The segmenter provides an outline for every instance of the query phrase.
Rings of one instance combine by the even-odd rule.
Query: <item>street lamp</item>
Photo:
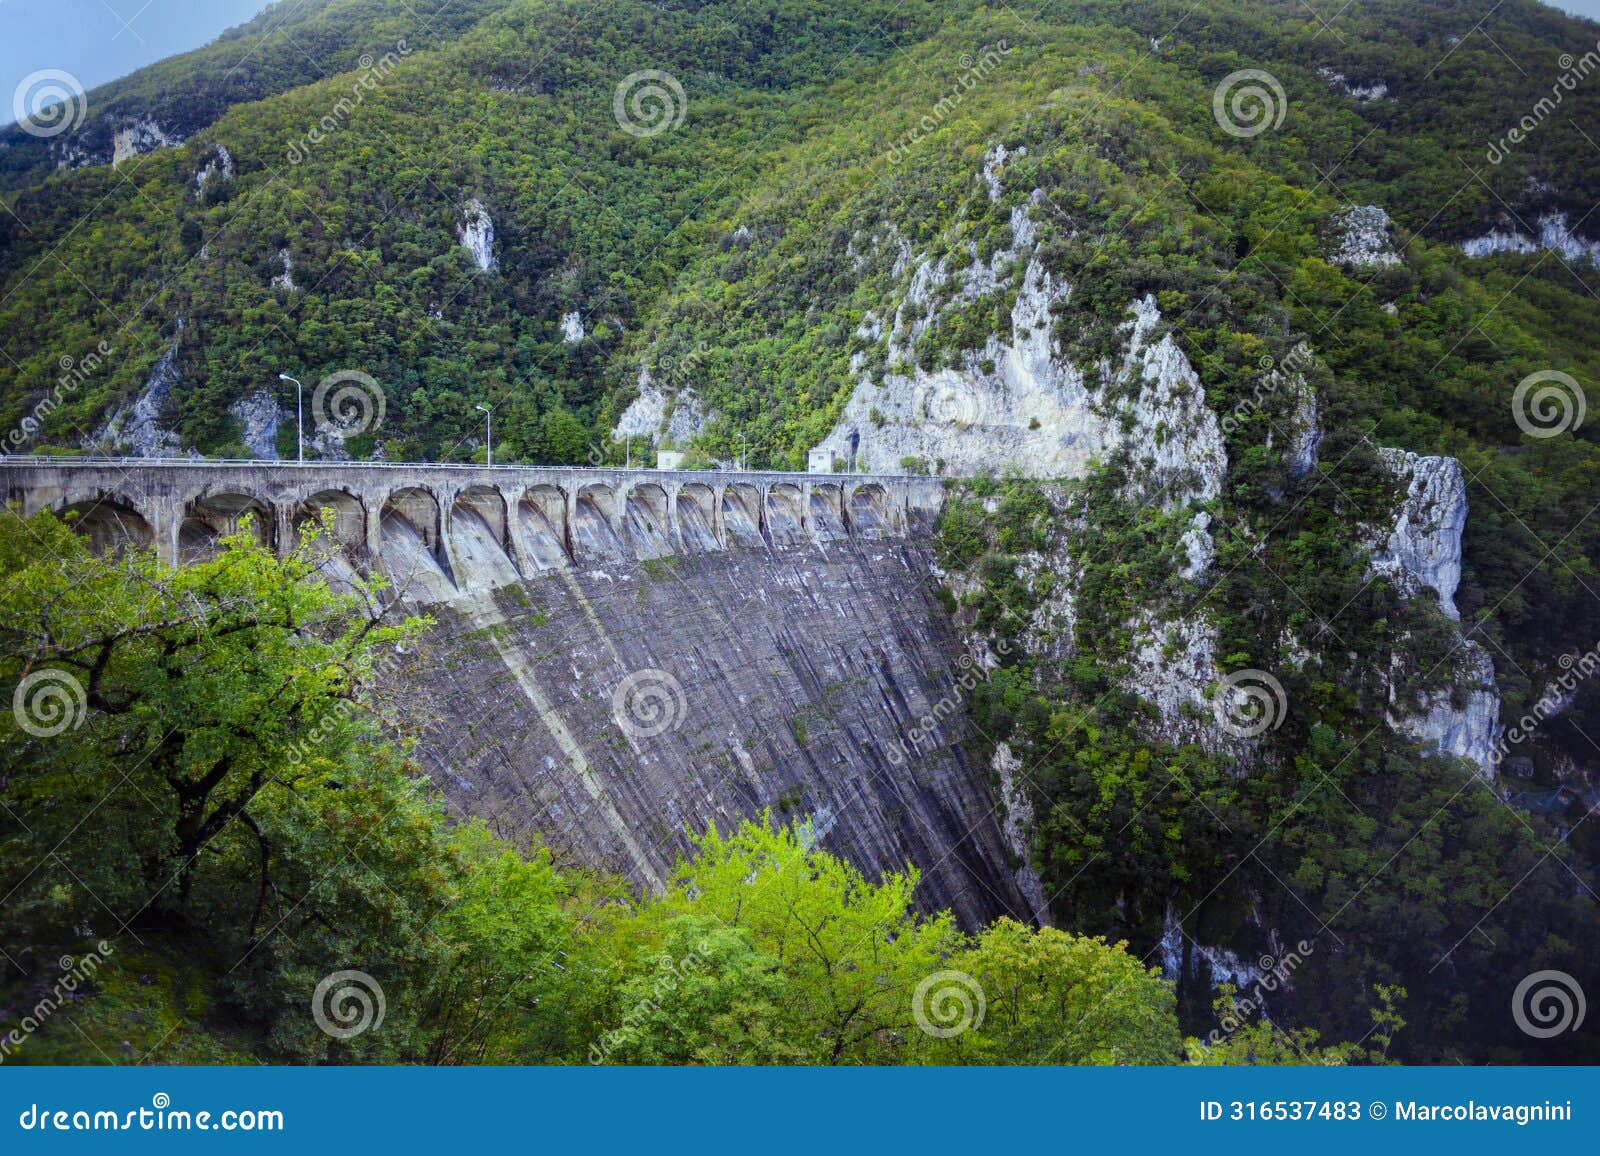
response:
[[[299,380],[285,373],[279,373],[279,380],[293,382],[297,388],[297,461],[303,464],[304,460],[303,425],[303,387]]]
[[[481,404],[474,406],[477,410],[485,413],[487,426],[486,433],[486,444],[487,466],[492,468],[493,463],[492,452],[492,417],[493,407],[487,407]]]

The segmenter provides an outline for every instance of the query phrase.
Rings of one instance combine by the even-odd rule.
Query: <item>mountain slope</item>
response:
[[[1521,975],[1548,966],[1593,976],[1596,839],[1580,816],[1537,814],[1520,795],[1596,786],[1597,695],[1561,681],[1600,635],[1594,427],[1529,407],[1526,385],[1600,382],[1600,271],[1591,260],[1600,172],[1582,126],[1599,121],[1595,86],[1569,81],[1595,47],[1596,28],[1528,2],[1502,5],[1486,23],[1458,3],[1353,3],[1327,24],[1298,3],[1053,4],[1033,16],[979,6],[525,2],[467,7],[436,37],[359,6],[328,5],[337,67],[366,52],[373,63],[304,84],[286,61],[248,104],[213,97],[182,146],[44,177],[24,167],[0,217],[0,389],[13,452],[138,446],[264,457],[293,447],[278,375],[360,370],[383,391],[383,424],[352,433],[318,429],[314,453],[452,459],[478,454],[479,404],[496,406],[497,461],[619,460],[618,434],[679,444],[698,460],[799,467],[816,444],[871,467],[981,476],[951,498],[942,535],[951,606],[976,643],[1016,642],[974,707],[989,757],[1036,809],[1035,858],[1060,921],[1171,956],[1201,1017],[1226,948],[1236,960],[1303,939],[1321,944],[1291,1003],[1306,1022],[1359,1037],[1375,982],[1411,989],[1413,1058],[1536,1058],[1498,1007]],[[1265,672],[1285,703],[1269,732],[1242,740],[1211,717],[1234,677]],[[1496,776],[1498,727],[1538,708],[1540,726],[1500,751],[1527,781]],[[173,83],[216,88],[198,64]]]

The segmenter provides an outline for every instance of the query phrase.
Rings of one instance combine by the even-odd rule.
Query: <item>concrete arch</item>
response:
[[[68,522],[76,532],[86,538],[92,551],[101,554],[115,554],[131,549],[144,549],[156,544],[156,529],[135,504],[110,496],[71,502],[57,509],[57,514]]]
[[[405,487],[392,492],[383,503],[378,523],[379,557],[397,595],[412,601],[449,600],[458,590],[443,532],[443,513],[435,493],[423,487]]]
[[[334,516],[332,532],[337,542],[351,557],[365,561],[368,545],[368,513],[366,505],[360,497],[343,488],[328,488],[311,493],[297,503],[293,512],[293,526],[297,534],[307,522],[319,521],[322,509],[331,509]]]
[[[711,552],[724,549],[719,533],[719,506],[715,492],[709,485],[695,482],[683,485],[675,494],[675,525],[679,549],[686,553]]]
[[[765,521],[770,541],[774,547],[800,545],[806,543],[806,507],[805,498],[799,486],[788,483],[777,483],[767,490],[765,505]]]
[[[651,482],[643,482],[630,485],[623,493],[623,536],[631,557],[640,560],[669,556],[674,552],[671,535],[671,504],[667,492],[661,485]]]
[[[516,583],[522,578],[513,560],[511,529],[505,498],[498,489],[486,484],[464,487],[455,496],[447,522],[450,551],[458,584],[468,590],[485,590]]]
[[[882,486],[873,483],[855,486],[848,498],[848,515],[850,532],[856,539],[875,540],[888,537],[895,532],[896,520],[890,498]]]
[[[519,559],[524,573],[562,568],[570,565],[571,559],[567,521],[568,493],[554,485],[535,485],[527,488],[518,503],[515,524],[519,542]]]
[[[807,507],[809,536],[816,542],[826,542],[840,540],[847,536],[842,489],[839,485],[813,483],[809,488]]]
[[[197,497],[186,505],[178,536],[178,558],[185,563],[214,557],[219,549],[218,543],[221,538],[238,533],[247,523],[258,542],[268,550],[274,547],[277,535],[276,518],[264,500],[245,493],[221,492]]]
[[[734,483],[727,486],[721,494],[719,519],[723,542],[727,548],[758,547],[765,545],[763,533],[763,500],[761,492],[756,486],[746,483]]]
[[[616,493],[609,485],[591,484],[581,488],[574,496],[570,512],[569,525],[574,558],[583,561],[615,562],[625,558],[626,552],[619,528],[620,522]]]

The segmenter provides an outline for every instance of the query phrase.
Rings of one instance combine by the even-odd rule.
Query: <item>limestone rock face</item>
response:
[[[575,344],[581,342],[586,336],[580,313],[576,311],[569,311],[562,316],[560,325],[564,343]]]
[[[1513,222],[1461,243],[1462,250],[1470,257],[1482,257],[1500,253],[1534,253],[1542,249],[1554,251],[1569,261],[1587,261],[1600,265],[1600,241],[1588,240],[1570,231],[1566,213],[1546,213],[1537,219],[1538,232],[1536,236],[1526,232]]]
[[[816,840],[872,876],[913,863],[924,872],[916,900],[928,910],[949,906],[968,929],[1005,912],[1028,922],[1036,909],[1021,888],[984,767],[968,753],[964,651],[929,579],[930,555],[910,542],[848,542],[772,549],[764,546],[564,570],[428,606],[439,622],[393,676],[409,687],[407,709],[423,733],[418,756],[456,803],[512,837],[537,831],[561,854],[656,886],[688,846],[685,833],[771,811],[779,822],[812,819]],[[662,713],[628,722],[628,688],[654,687]]]
[[[234,403],[229,411],[243,426],[242,441],[256,459],[277,460],[279,456],[276,447],[277,434],[281,413],[279,403],[268,390],[260,390]]]
[[[860,378],[835,428],[821,446],[848,460],[852,439],[858,441],[858,467],[865,472],[900,472],[911,458],[940,474],[965,475],[1011,469],[1030,477],[1078,477],[1116,448],[1128,446],[1152,490],[1176,482],[1168,498],[1215,496],[1227,466],[1222,435],[1198,377],[1170,333],[1160,332],[1162,316],[1152,295],[1130,302],[1122,357],[1091,381],[1064,354],[1054,331],[1058,312],[1070,317],[1070,287],[1046,270],[1037,253],[1037,229],[1031,217],[1037,195],[1010,212],[1011,245],[982,262],[973,243],[968,266],[954,273],[947,259],[905,257],[906,287],[887,324],[874,316],[863,323],[862,337],[884,341],[883,374],[876,380],[859,360]],[[959,365],[930,371],[914,365],[916,341],[950,311],[1005,289],[1018,269],[1022,270],[1007,337],[991,336],[983,348],[964,352]],[[980,174],[993,195],[1006,157],[992,149]]]
[[[1495,765],[1493,755],[1499,735],[1500,697],[1495,683],[1493,662],[1487,650],[1475,642],[1468,640],[1461,643],[1460,659],[1464,670],[1460,687],[1447,686],[1425,692],[1419,708],[1401,711],[1392,706],[1389,715],[1391,725],[1435,754],[1467,759],[1477,765],[1481,778],[1492,781]]]
[[[460,244],[468,251],[480,271],[494,271],[497,267],[497,260],[493,251],[494,239],[494,226],[487,209],[481,200],[474,198],[465,204],[463,218],[458,227],[457,234]]]
[[[131,406],[118,406],[100,431],[85,441],[85,447],[129,456],[158,458],[182,456],[183,452],[179,438],[160,424],[163,409],[172,390],[180,381],[177,359],[178,346],[175,341],[157,360],[147,377],[142,390]]]
[[[1332,223],[1335,233],[1334,248],[1329,257],[1332,263],[1361,268],[1394,266],[1401,264],[1401,257],[1394,251],[1391,233],[1392,222],[1386,212],[1377,205],[1355,206],[1335,214]]]
[[[1466,486],[1458,461],[1450,457],[1418,455],[1407,451],[1384,449],[1381,456],[1407,487],[1396,523],[1372,561],[1375,572],[1394,576],[1404,587],[1428,587],[1438,592],[1441,609],[1449,618],[1460,620],[1453,598],[1461,577],[1461,539],[1468,513]]]
[[[1396,521],[1381,549],[1373,555],[1373,571],[1391,576],[1405,593],[1430,588],[1438,593],[1441,611],[1451,619],[1460,621],[1454,598],[1461,576],[1461,537],[1468,515],[1467,491],[1459,463],[1453,458],[1386,449],[1381,456],[1407,488]],[[1492,755],[1499,733],[1499,698],[1492,659],[1481,645],[1463,636],[1458,652],[1463,672],[1459,682],[1430,688],[1415,702],[1397,702],[1392,689],[1387,718],[1391,726],[1434,753],[1470,759],[1485,779],[1494,776]]]
[[[164,132],[153,118],[145,117],[115,131],[113,135],[112,165],[118,165],[129,159],[161,148],[175,146],[184,142],[180,134]]]
[[[635,437],[649,438],[653,445],[685,445],[701,432],[709,419],[692,387],[681,389],[673,396],[664,392],[647,370],[641,370],[638,382],[640,394],[623,413],[612,433],[613,442]]]

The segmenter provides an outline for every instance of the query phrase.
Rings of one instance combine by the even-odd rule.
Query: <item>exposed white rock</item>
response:
[[[1006,742],[999,742],[990,763],[999,780],[999,791],[1004,813],[1002,834],[1014,860],[1019,864],[1014,875],[1019,890],[1028,902],[1035,920],[1042,926],[1051,926],[1047,893],[1031,861],[1034,824],[1034,808],[1022,774],[1022,762]]]
[[[1475,642],[1465,639],[1458,654],[1464,671],[1459,686],[1435,688],[1422,694],[1419,703],[1396,703],[1392,690],[1387,721],[1397,730],[1415,740],[1432,753],[1468,759],[1477,766],[1480,777],[1489,782],[1495,776],[1493,755],[1500,732],[1499,718],[1500,698],[1495,682],[1493,662],[1487,650]]]
[[[586,336],[580,313],[576,311],[569,311],[562,316],[560,326],[564,342],[568,344],[576,344],[582,341]]]
[[[1319,402],[1314,388],[1301,375],[1295,374],[1291,383],[1295,391],[1296,407],[1290,420],[1289,445],[1285,458],[1291,476],[1298,479],[1307,475],[1315,468],[1323,432],[1320,422]]]
[[[1455,621],[1460,617],[1453,599],[1461,578],[1461,539],[1468,513],[1466,486],[1458,461],[1450,457],[1421,455],[1385,448],[1381,456],[1407,488],[1394,526],[1371,565],[1375,572],[1389,575],[1410,594],[1426,586],[1438,592],[1442,612]],[[1492,754],[1499,731],[1499,696],[1489,653],[1474,641],[1462,639],[1460,654],[1464,673],[1458,685],[1430,688],[1415,702],[1399,702],[1394,687],[1401,670],[1392,671],[1388,721],[1392,727],[1437,753],[1470,759],[1486,779],[1493,777]]]
[[[1160,945],[1163,972],[1167,978],[1176,981],[1184,975],[1184,940],[1190,938],[1191,948],[1188,954],[1188,974],[1198,974],[1199,964],[1203,960],[1208,966],[1210,984],[1214,987],[1230,983],[1242,994],[1260,987],[1266,976],[1255,962],[1244,962],[1232,950],[1202,945],[1186,935],[1175,907],[1169,905],[1164,918],[1162,939]]]
[[[230,405],[230,413],[243,425],[242,441],[254,458],[277,461],[276,439],[281,415],[280,406],[270,391],[261,389]]]
[[[1123,687],[1154,705],[1162,718],[1156,736],[1171,743],[1193,742],[1212,752],[1239,750],[1241,744],[1216,727],[1213,707],[1205,692],[1222,677],[1215,660],[1216,634],[1212,622],[1198,614],[1171,622],[1143,609],[1132,624],[1134,640],[1128,655],[1128,672],[1123,681]]]
[[[1212,516],[1203,510],[1197,512],[1181,540],[1186,560],[1179,572],[1182,578],[1192,581],[1202,577],[1208,570],[1214,555],[1214,541],[1209,531]]]
[[[1376,573],[1389,575],[1411,592],[1425,586],[1438,592],[1441,609],[1451,619],[1460,620],[1453,598],[1461,578],[1461,537],[1468,514],[1466,487],[1459,463],[1452,457],[1418,455],[1407,451],[1384,448],[1379,453],[1407,489],[1393,528],[1373,558],[1372,567]]]
[[[1376,205],[1353,206],[1334,214],[1331,223],[1336,235],[1334,248],[1329,257],[1332,263],[1356,267],[1384,267],[1400,265],[1402,259],[1394,249],[1391,233],[1392,223],[1386,212]]]
[[[497,267],[497,261],[493,252],[494,228],[492,220],[485,205],[478,198],[473,198],[464,207],[463,219],[458,228],[457,234],[460,244],[468,250],[479,269],[483,271],[494,271]]]
[[[668,396],[653,379],[647,369],[641,371],[638,381],[639,395],[622,414],[612,432],[612,441],[619,441],[633,437],[648,437],[654,445],[685,445],[705,430],[709,417],[703,410],[698,396],[689,388],[680,389],[675,395]]]
[[[282,271],[271,279],[271,287],[288,292],[294,292],[297,288],[292,276],[293,270],[291,254],[289,248],[285,247],[279,250],[279,256],[282,266]]]
[[[100,431],[85,441],[85,447],[108,450],[134,457],[153,458],[182,456],[183,452],[178,437],[160,425],[162,411],[173,388],[180,380],[177,362],[178,345],[175,341],[156,361],[147,377],[142,391],[130,407],[117,407]]]
[[[1009,152],[1003,144],[995,143],[985,154],[980,176],[986,187],[991,201],[998,202],[1003,193],[1001,178],[1001,172],[1009,159],[1024,157],[1027,151],[1024,146]]]
[[[1326,67],[1318,69],[1319,74],[1329,81],[1330,85],[1338,91],[1362,103],[1366,103],[1389,98],[1387,82],[1379,80],[1367,85],[1349,83],[1345,74]]]
[[[1481,236],[1462,242],[1460,247],[1470,257],[1482,257],[1500,253],[1529,253],[1550,249],[1573,261],[1586,260],[1600,266],[1600,241],[1587,240],[1569,231],[1566,213],[1546,213],[1538,219],[1539,235],[1535,237],[1514,228],[1495,229]]]
[[[112,165],[119,165],[124,161],[160,148],[176,146],[184,141],[180,134],[164,132],[152,118],[146,117],[114,131],[113,142]]]
[[[198,172],[195,179],[195,187],[197,195],[202,191],[208,179],[215,174],[222,180],[231,180],[234,175],[234,164],[230,154],[224,145],[218,144],[214,148],[211,156]]]

